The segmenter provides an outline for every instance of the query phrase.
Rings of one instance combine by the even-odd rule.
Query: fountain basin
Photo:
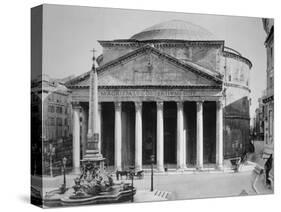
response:
[[[136,189],[131,187],[127,187],[129,188],[125,190],[124,191],[120,185],[116,186],[113,186],[113,187],[112,191],[98,193],[100,194],[93,196],[87,196],[77,197],[73,198],[73,189],[69,188],[64,194],[60,194],[58,189],[47,193],[44,199],[44,206],[49,207],[71,206],[87,205],[98,204],[117,203],[130,201],[132,198],[132,196],[136,194]]]

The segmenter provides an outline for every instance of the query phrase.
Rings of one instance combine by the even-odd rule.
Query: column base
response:
[[[183,168],[177,168],[177,170],[175,171],[180,172],[184,172],[186,170]]]
[[[72,170],[72,174],[76,175],[80,175],[81,174],[80,167],[73,167]]]
[[[221,170],[220,171],[224,170],[224,168],[223,164],[217,164],[216,166],[217,170]]]
[[[158,168],[157,166],[157,171],[160,172],[164,172],[164,167],[163,166],[159,166]]]
[[[177,171],[185,171],[187,168],[185,164],[183,164],[177,167]]]
[[[137,171],[141,171],[142,169],[142,165],[135,165],[135,170]]]
[[[117,167],[116,165],[115,170],[116,171],[122,171],[122,167],[120,166]]]
[[[203,170],[203,165],[198,165],[197,164],[196,169],[199,171]]]

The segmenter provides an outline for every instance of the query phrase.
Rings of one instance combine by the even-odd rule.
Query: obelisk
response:
[[[96,65],[95,50],[93,50],[93,59],[92,57],[93,63],[92,68],[90,72],[89,94],[89,124],[88,129],[87,140],[86,151],[82,161],[94,161],[99,162],[104,160],[99,150],[99,145],[100,139],[98,123],[98,78],[97,74]]]

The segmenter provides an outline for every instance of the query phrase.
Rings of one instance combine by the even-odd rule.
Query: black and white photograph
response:
[[[152,202],[274,194],[274,141],[274,19],[270,17],[255,17],[216,15],[207,14],[97,7],[44,4],[30,9],[31,25],[31,142],[30,147],[31,203],[44,208],[91,205],[93,207],[98,204]]]

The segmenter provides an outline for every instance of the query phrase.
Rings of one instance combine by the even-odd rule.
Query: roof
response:
[[[168,21],[157,24],[145,29],[142,31],[132,36],[130,39],[142,41],[145,40],[171,39],[176,40],[184,40],[199,41],[218,40],[213,34],[206,29],[202,27],[186,21],[178,20],[170,20],[172,21]]]
[[[138,55],[144,52],[150,51],[165,58],[171,62],[189,70],[197,74],[202,76],[202,77],[210,79],[220,84],[222,83],[222,75],[218,72],[212,71],[205,68],[199,65],[195,64],[191,62],[184,62],[159,50],[155,48],[150,45],[146,45],[138,49],[128,53],[103,65],[97,68],[97,72],[98,74],[103,72],[107,70],[111,67],[115,66]],[[66,86],[71,86],[89,77],[90,73],[90,71],[87,72],[74,78],[66,83]]]

